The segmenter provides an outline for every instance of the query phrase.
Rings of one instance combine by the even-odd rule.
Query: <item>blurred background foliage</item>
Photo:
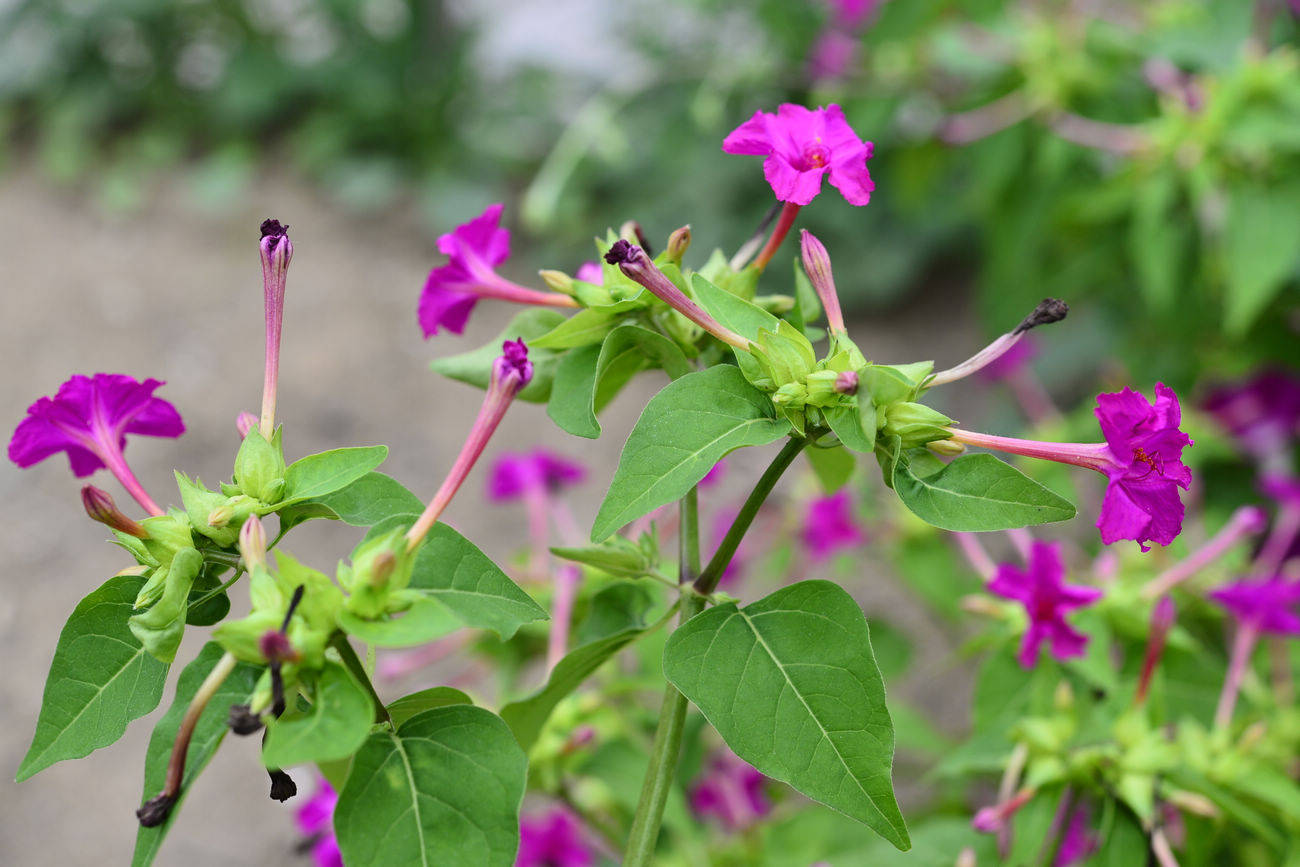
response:
[[[292,171],[358,214],[408,206],[436,234],[502,198],[525,246],[516,259],[571,270],[592,252],[586,240],[608,225],[637,218],[653,239],[688,221],[700,246],[735,246],[752,232],[771,201],[756,161],[723,156],[719,142],[741,119],[784,101],[842,104],[855,130],[875,142],[876,195],[865,210],[824,195],[800,219],[829,244],[845,298],[863,314],[901,303],[932,305],[940,316],[954,289],[973,288],[988,331],[1003,332],[1045,295],[1065,297],[1076,307],[1075,337],[1055,343],[1043,365],[1059,381],[1118,357],[1140,383],[1159,375],[1176,386],[1232,376],[1265,361],[1294,361],[1300,238],[1300,20],[1287,0],[1069,0],[758,0],[668,0],[630,3],[397,0],[10,0],[0,3],[0,127],[9,164],[30,158],[55,182],[87,188],[108,211],[136,209],[161,174],[179,174],[202,206],[220,208],[268,171]]]

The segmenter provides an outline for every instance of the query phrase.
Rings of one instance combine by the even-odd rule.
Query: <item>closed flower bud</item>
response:
[[[236,427],[240,435],[241,439],[247,436],[249,431],[258,424],[258,417],[249,412],[242,412],[237,416],[236,423]]]
[[[234,480],[242,493],[268,504],[273,504],[283,499],[284,481],[286,470],[280,439],[280,430],[276,431],[268,442],[259,432],[250,431],[237,453],[234,469]]]
[[[793,409],[800,408],[806,404],[808,396],[808,390],[804,384],[795,382],[783,385],[772,395],[772,402],[776,405]]]
[[[944,439],[940,440],[934,440],[926,443],[926,448],[933,453],[940,456],[953,457],[961,455],[966,451],[966,447],[962,444],[950,439]]]
[[[839,405],[841,396],[836,389],[836,384],[839,374],[832,370],[819,370],[808,374],[805,378],[807,403],[820,407]]]
[[[138,538],[145,538],[148,534],[142,525],[125,515],[117,508],[113,499],[108,493],[92,485],[87,485],[82,488],[82,497],[83,505],[89,517],[113,529]]]
[[[544,269],[539,271],[539,275],[549,289],[566,294],[572,294],[574,283],[574,279],[569,275],[557,270]]]
[[[856,371],[849,370],[838,374],[835,383],[834,389],[837,393],[845,395],[856,395],[859,385],[859,377]]]
[[[676,264],[680,265],[684,256],[692,241],[691,227],[687,225],[676,230],[670,235],[667,246],[667,256],[669,260]]]
[[[292,645],[286,633],[280,630],[269,630],[261,636],[259,643],[259,649],[263,656],[270,662],[295,662],[299,660],[299,655]]]
[[[948,417],[922,404],[911,402],[902,401],[891,404],[885,408],[885,423],[882,430],[886,436],[900,436],[904,448],[924,445],[936,440],[949,438],[951,434],[947,429],[953,422]]]
[[[224,528],[235,515],[235,510],[233,506],[227,503],[212,509],[209,513],[207,520],[208,526],[214,528]]]
[[[250,570],[257,566],[266,567],[267,539],[265,529],[260,519],[252,515],[244,524],[240,531],[239,544],[242,557],[246,566]]]
[[[297,795],[297,786],[289,775],[280,769],[268,769],[270,780],[270,798],[279,802],[283,802]]]

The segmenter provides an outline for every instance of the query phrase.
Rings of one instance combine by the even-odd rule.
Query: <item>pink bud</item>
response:
[[[250,412],[242,412],[237,416],[236,423],[237,429],[241,438],[245,438],[250,430],[258,424],[258,417]]]
[[[859,385],[859,377],[856,371],[849,370],[840,373],[837,377],[835,382],[834,389],[838,394],[853,395],[857,393]]]
[[[299,659],[299,655],[290,642],[288,636],[281,630],[267,630],[259,640],[259,649],[263,656],[270,662],[294,662]]]
[[[805,270],[825,310],[829,329],[833,333],[846,331],[839,300],[833,278],[831,263],[825,246],[813,235],[805,229],[801,231],[801,252]]]
[[[128,517],[117,508],[113,499],[107,492],[92,485],[87,485],[82,488],[82,497],[83,505],[89,517],[115,530],[140,538],[147,538],[148,534],[142,525]]]
[[[241,527],[239,538],[239,544],[242,556],[246,566],[251,569],[256,566],[265,566],[267,553],[267,539],[264,526],[257,516],[250,516]]]

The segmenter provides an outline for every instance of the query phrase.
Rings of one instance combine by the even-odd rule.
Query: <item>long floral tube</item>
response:
[[[1164,571],[1142,589],[1141,594],[1144,598],[1153,599],[1166,594],[1176,586],[1217,560],[1246,538],[1261,531],[1266,523],[1266,517],[1260,507],[1246,506],[1238,509],[1220,531],[1205,544],[1183,560]]]

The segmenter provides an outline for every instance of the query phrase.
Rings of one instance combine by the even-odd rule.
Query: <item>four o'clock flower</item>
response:
[[[1098,849],[1098,838],[1090,829],[1088,812],[1086,807],[1079,805],[1071,811],[1053,861],[1053,867],[1069,867],[1082,863]]]
[[[624,274],[648,290],[691,321],[718,339],[734,347],[748,351],[751,346],[750,341],[720,324],[673,283],[651,260],[643,249],[625,240],[618,240],[605,255],[605,260],[610,264],[617,265]]]
[[[990,592],[1022,603],[1029,618],[1029,625],[1021,644],[1018,659],[1023,667],[1032,668],[1038,659],[1040,646],[1047,641],[1054,657],[1061,660],[1083,656],[1089,638],[1071,627],[1064,617],[1069,611],[1091,604],[1103,595],[1097,588],[1066,584],[1064,580],[1064,568],[1059,552],[1060,544],[1035,540],[1031,545],[1026,569],[1010,563],[1001,563],[988,587]]]
[[[459,335],[463,331],[478,298],[489,297],[525,304],[576,307],[577,303],[566,294],[542,292],[518,285],[498,275],[494,269],[510,257],[509,231],[499,226],[503,205],[493,203],[478,217],[439,237],[437,242],[439,251],[448,257],[448,263],[432,270],[427,279],[419,301],[418,319],[426,338],[437,334],[441,327]]]
[[[333,828],[333,815],[339,797],[327,780],[320,778],[314,795],[295,812],[295,823],[305,838],[304,844],[309,846],[316,867],[343,867],[343,860]]]
[[[801,539],[814,561],[824,561],[839,551],[859,546],[866,541],[867,536],[858,524],[854,515],[851,497],[845,488],[835,494],[811,500],[808,504],[804,522],[801,532]]]
[[[788,103],[780,106],[775,114],[759,111],[724,138],[723,151],[732,154],[765,156],[764,173],[777,198],[784,206],[772,234],[753,264],[760,270],[766,267],[791,227],[800,208],[810,203],[820,191],[823,178],[828,176],[831,183],[855,206],[866,206],[875,187],[865,164],[872,154],[873,144],[860,139],[849,125],[840,107],[834,104],[814,109]]]
[[[1227,672],[1215,715],[1215,726],[1222,729],[1230,723],[1241,683],[1258,639],[1261,633],[1288,636],[1300,635],[1300,617],[1294,609],[1300,601],[1300,583],[1276,574],[1262,580],[1243,580],[1221,586],[1209,594],[1210,598],[1228,610],[1237,625]]]
[[[596,862],[594,854],[585,837],[580,820],[570,809],[556,806],[543,812],[524,815],[520,821],[520,843],[514,867],[588,867]]]
[[[274,420],[276,404],[284,303],[288,267],[293,254],[293,246],[287,235],[288,226],[273,219],[267,219],[261,225],[261,238],[259,248],[263,275],[266,337],[264,387],[260,426],[261,435],[269,441],[274,433]]]
[[[846,330],[828,253],[824,245],[811,233],[806,230],[801,230],[801,255],[805,271],[824,309],[829,330],[833,334],[844,334]]]
[[[728,751],[716,756],[710,761],[706,772],[690,788],[690,806],[698,816],[716,818],[727,831],[741,831],[755,824],[772,810],[765,791],[766,778],[757,770]]]
[[[495,360],[488,389],[479,413],[461,451],[443,483],[420,517],[406,534],[408,551],[413,551],[432,527],[457,491],[482,452],[516,395],[532,380],[534,370],[523,339],[503,342],[501,356]]]
[[[140,382],[127,375],[98,373],[92,376],[76,375],[61,385],[54,397],[42,397],[28,408],[27,415],[16,428],[8,447],[9,459],[20,467],[29,467],[59,452],[66,452],[74,476],[85,477],[102,467],[107,468],[146,511],[153,515],[162,515],[162,511],[146,492],[131,470],[123,455],[127,434],[176,438],[185,432],[180,415],[172,404],[152,394],[164,383],[153,378]]]
[[[1263,371],[1244,383],[1223,386],[1211,391],[1202,405],[1238,442],[1245,452],[1262,464],[1266,472],[1285,473],[1291,470],[1291,447],[1300,432],[1300,378],[1291,372],[1274,369]]]
[[[1181,461],[1182,450],[1193,441],[1177,427],[1182,419],[1177,397],[1171,388],[1158,382],[1154,404],[1132,389],[1098,395],[1095,413],[1106,441],[1098,444],[1050,443],[988,435],[951,427],[952,439],[962,444],[1066,463],[1096,470],[1108,477],[1108,486],[1097,524],[1104,544],[1126,539],[1136,540],[1145,552],[1149,540],[1165,546],[1181,532],[1184,509],[1176,489],[1190,487],[1191,472]]]

